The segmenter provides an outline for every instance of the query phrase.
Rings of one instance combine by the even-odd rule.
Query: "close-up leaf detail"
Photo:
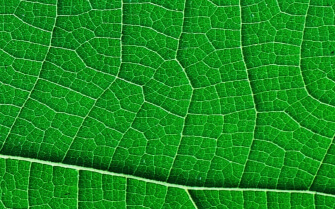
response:
[[[335,0],[0,0],[0,208],[105,208],[128,209],[151,208],[191,209],[224,208],[305,208],[335,209],[335,60]]]

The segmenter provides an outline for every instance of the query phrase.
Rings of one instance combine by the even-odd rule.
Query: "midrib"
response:
[[[87,171],[94,172],[106,175],[116,176],[130,179],[134,179],[146,182],[160,185],[168,187],[172,187],[187,190],[206,190],[229,191],[241,191],[241,192],[245,191],[266,192],[292,193],[300,193],[316,195],[330,196],[335,198],[335,194],[330,194],[322,192],[313,191],[307,190],[290,190],[278,189],[256,188],[235,188],[213,187],[203,187],[189,186],[181,185],[150,179],[148,179],[128,174],[117,173],[109,171],[86,167],[54,162],[24,157],[17,156],[13,156],[0,154],[0,158],[5,159],[9,159],[22,161],[26,161],[32,163],[36,163],[53,166],[77,170],[78,171]]]

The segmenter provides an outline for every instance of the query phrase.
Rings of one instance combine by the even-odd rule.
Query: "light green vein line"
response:
[[[240,19],[241,26],[240,31],[240,46],[242,59],[245,69],[247,73],[247,78],[251,94],[252,94],[252,96],[255,112],[255,122],[253,130],[251,143],[245,163],[238,186],[240,186],[243,180],[243,179],[249,158],[252,151],[252,147],[254,142],[255,136],[255,129],[256,131],[258,113],[256,105],[255,95],[251,84],[251,80],[250,71],[247,67],[247,63],[246,65],[243,49],[243,36],[242,31],[243,27],[242,12],[242,5],[241,0],[240,1],[239,3]]]
[[[195,209],[199,209],[198,208],[191,195],[189,191],[190,190],[186,190],[186,192],[189,197],[189,198],[193,205]]]
[[[164,182],[157,180],[148,179],[140,177],[127,174],[117,173],[104,170],[100,170],[93,168],[84,167],[80,166],[67,164],[48,161],[30,158],[16,156],[12,156],[0,154],[0,158],[5,159],[10,159],[14,160],[25,161],[33,163],[38,163],[40,164],[71,169],[79,171],[88,171],[98,173],[105,175],[115,176],[122,177],[130,179],[135,179],[137,180],[160,185],[168,187],[178,188],[186,190],[206,190],[229,191],[251,191],[268,192],[291,193],[298,193],[318,195],[327,196],[335,198],[335,194],[330,194],[322,192],[313,191],[307,190],[293,190],[258,188],[234,188],[212,187],[200,187],[180,185],[171,183]]]

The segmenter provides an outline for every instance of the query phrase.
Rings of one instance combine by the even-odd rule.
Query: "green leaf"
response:
[[[0,0],[0,208],[335,208],[335,146],[333,141],[335,134],[335,2],[331,0],[170,0],[111,0]]]

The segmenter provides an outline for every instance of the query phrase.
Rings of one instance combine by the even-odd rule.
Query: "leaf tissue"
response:
[[[0,208],[135,208],[191,208],[311,208],[330,209],[335,208],[335,72],[335,0],[0,0]]]

